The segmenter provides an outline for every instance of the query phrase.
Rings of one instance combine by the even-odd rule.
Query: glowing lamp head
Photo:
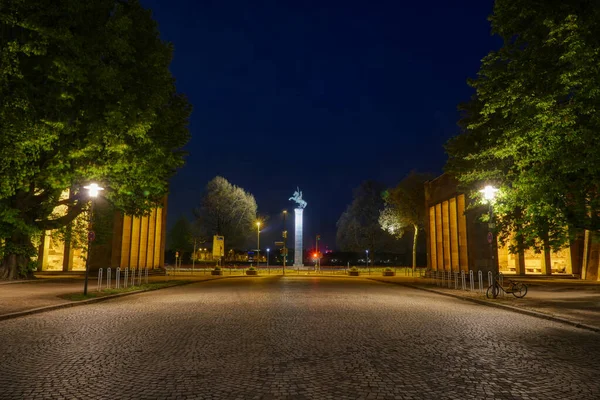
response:
[[[266,251],[269,252],[270,252],[270,248],[267,248]]]
[[[104,190],[105,189],[99,186],[99,185],[95,183],[92,183],[87,186],[84,186],[84,189],[88,190],[89,196],[93,198],[97,197],[100,191]]]
[[[260,222],[261,221],[257,221],[256,224],[256,225],[259,229],[261,224]]]
[[[498,190],[498,189],[490,185],[486,185],[482,190],[479,191],[483,194],[484,199],[490,201],[494,199]]]

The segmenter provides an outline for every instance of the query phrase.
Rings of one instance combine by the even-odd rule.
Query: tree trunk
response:
[[[413,243],[412,266],[413,272],[416,268],[417,260],[416,261],[417,249],[418,230],[418,226],[416,225],[414,225],[414,234]]]
[[[34,251],[30,238],[26,235],[20,233],[16,233],[11,237],[5,239],[4,247],[5,251],[0,268],[0,279],[7,280],[30,277],[33,275],[33,272],[28,270],[28,265],[30,260],[30,256]]]

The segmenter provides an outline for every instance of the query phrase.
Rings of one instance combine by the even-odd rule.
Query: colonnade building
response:
[[[96,270],[100,268],[146,268],[153,269],[163,267],[166,239],[166,213],[167,201],[166,196],[160,206],[151,210],[147,216],[132,216],[113,210],[105,200],[99,197],[95,200],[93,229],[96,237],[91,246],[90,265],[90,270]],[[85,258],[87,251],[87,242],[84,237],[87,232],[86,214],[82,214],[60,234],[56,231],[47,231],[43,234],[39,245],[38,260],[38,271],[85,271]],[[84,231],[82,240],[81,226],[85,227]],[[55,210],[58,214],[62,210]]]
[[[499,271],[505,274],[530,275],[551,275],[574,276],[582,279],[595,281],[600,280],[600,237],[586,230],[568,247],[557,252],[548,250],[538,254],[531,250],[526,250],[516,254],[509,253],[507,246],[502,246],[498,241],[491,246],[488,242],[488,224],[480,222],[481,215],[488,212],[486,206],[468,209],[469,200],[465,193],[459,192],[457,180],[446,173],[433,180],[425,183],[425,192],[427,217],[426,232],[428,255],[428,268],[437,271],[484,271],[492,270],[492,252],[494,252],[499,266]]]

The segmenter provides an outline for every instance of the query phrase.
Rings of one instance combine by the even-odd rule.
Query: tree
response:
[[[385,185],[372,181],[365,181],[359,187],[354,190],[353,201],[342,214],[337,223],[337,230],[336,239],[338,247],[343,251],[352,251],[363,252],[368,249],[371,255],[371,259],[374,260],[374,252],[383,250],[390,247],[393,239],[391,235],[380,228],[378,220],[381,211],[384,207],[382,194],[385,189]]]
[[[471,101],[463,106],[462,133],[447,144],[450,157],[446,170],[458,178],[461,183],[474,197],[484,183],[493,183],[501,189],[494,205],[498,234],[501,242],[510,243],[510,251],[515,252],[526,248],[543,249],[559,249],[569,244],[574,234],[583,229],[598,231],[600,227],[600,135],[600,117],[597,112],[600,101],[600,11],[595,1],[578,0],[562,1],[497,0],[491,20],[493,32],[501,36],[504,42],[502,48],[485,56],[477,79],[469,82],[476,92]]]
[[[6,0],[0,9],[0,165],[0,231],[1,255],[0,278],[16,278],[36,252],[30,239],[45,230],[55,229],[70,223],[89,206],[83,186],[94,179],[103,185],[106,198],[116,209],[135,215],[146,213],[167,194],[169,177],[184,163],[182,148],[188,140],[187,122],[190,112],[188,101],[176,92],[169,66],[173,48],[160,39],[158,29],[148,10],[143,9],[137,0],[55,1],[42,0],[14,1]],[[53,213],[57,206],[66,206],[66,211],[59,216]],[[60,198],[65,189],[70,189],[68,198]]]
[[[180,217],[175,223],[169,232],[167,240],[167,249],[174,252],[177,251],[181,252],[180,256],[183,257],[183,253],[193,253],[194,234],[190,223],[186,217]]]
[[[215,235],[224,235],[226,245],[231,248],[237,248],[244,247],[256,231],[257,211],[257,205],[253,195],[241,188],[232,184],[220,175],[210,181],[207,185],[199,206],[195,211],[197,227],[202,235],[209,238]]]
[[[382,229],[391,235],[398,238],[402,238],[408,229],[413,229],[412,257],[413,271],[416,267],[417,261],[417,247],[419,230],[424,229],[426,221],[425,196],[424,183],[434,177],[428,174],[419,174],[415,172],[411,172],[408,176],[401,181],[395,188],[384,192],[383,197],[385,205],[379,216],[379,224]]]

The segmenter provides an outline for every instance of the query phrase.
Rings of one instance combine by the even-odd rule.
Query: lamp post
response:
[[[261,225],[260,221],[258,221],[256,222],[257,228],[257,270],[259,266],[260,248],[260,225]]]
[[[287,210],[283,210],[283,231],[282,233],[284,245],[283,246],[283,270],[282,268],[283,275],[285,275],[285,271],[287,256],[287,246],[286,248],[287,235],[286,224]]]
[[[96,183],[92,183],[87,186],[84,186],[84,189],[88,190],[88,194],[91,200],[90,206],[90,210],[88,230],[88,242],[86,260],[85,271],[84,292],[84,296],[87,296],[88,288],[89,266],[91,254],[91,245],[95,238],[95,232],[92,230],[93,226],[93,212],[94,200],[98,195],[100,191],[105,190]]]
[[[490,268],[491,269],[495,279],[499,272],[499,268],[494,250],[494,246],[495,236],[494,234],[495,224],[493,220],[493,208],[492,203],[495,198],[498,189],[490,185],[487,185],[480,191],[483,195],[484,199],[488,202],[489,207],[488,214],[489,212],[488,230],[487,239],[489,244],[490,250],[490,259],[491,263]],[[495,293],[494,298],[497,297]]]
[[[368,268],[368,272],[370,276],[369,256],[369,251],[367,248],[366,253],[366,263]]]
[[[267,253],[267,260],[266,260],[268,271],[269,269],[269,275],[270,273],[269,264],[270,252],[270,248],[268,248],[266,249]]]

